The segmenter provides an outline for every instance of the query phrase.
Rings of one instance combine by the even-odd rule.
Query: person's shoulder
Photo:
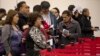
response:
[[[32,28],[31,26],[29,33],[32,34],[35,30],[34,25]]]
[[[70,20],[74,23],[78,23],[76,20],[72,19]]]
[[[83,15],[82,14],[81,19],[86,19],[87,17]]]
[[[38,28],[33,26],[30,30],[31,31],[36,31],[36,32],[40,30]]]
[[[21,18],[22,19],[26,17],[21,13],[18,13],[20,19]]]
[[[60,22],[59,23],[59,24],[63,24],[65,22],[62,21]]]
[[[49,14],[52,15],[54,14],[50,11]]]
[[[30,30],[29,33],[30,34],[36,34],[40,32],[41,31],[37,28],[33,26]]]
[[[57,17],[51,12],[49,12],[50,16],[54,17],[55,18]]]
[[[77,24],[79,24],[79,22],[73,19],[72,18],[72,23]]]
[[[8,24],[6,24],[2,27],[9,28],[12,26]]]
[[[11,28],[12,26],[8,24],[5,24],[2,28],[3,31],[7,31],[11,30]]]

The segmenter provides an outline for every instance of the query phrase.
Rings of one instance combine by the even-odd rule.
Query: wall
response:
[[[92,20],[92,25],[95,26],[99,26],[100,28],[100,22],[99,24],[100,18],[100,13],[99,15],[100,11],[100,5],[99,7],[100,3],[100,0],[47,0],[45,1],[49,1],[51,5],[51,8],[50,9],[54,7],[58,7],[60,9],[61,13],[62,11],[67,9],[68,5],[73,4],[81,8],[89,8],[91,13],[92,18],[91,22]],[[9,9],[13,9],[17,6],[16,5],[18,2],[23,0],[0,0],[0,7],[4,8],[8,11]],[[38,4],[42,3],[40,2],[44,0],[25,0],[24,1],[26,1],[29,6],[30,6],[30,10],[32,11],[33,6],[37,4]],[[95,32],[95,36],[100,36],[100,31],[96,31],[98,32]]]

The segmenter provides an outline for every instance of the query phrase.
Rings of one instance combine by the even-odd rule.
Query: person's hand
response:
[[[49,29],[45,29],[46,32],[50,32],[50,30]]]
[[[49,52],[52,51],[52,47],[50,46],[48,46],[47,49]]]
[[[60,41],[57,39],[55,39],[55,43],[58,43]]]
[[[52,48],[49,44],[47,47],[48,48]]]
[[[61,34],[65,37],[69,37],[70,35],[70,33],[66,33],[68,34]]]
[[[29,28],[29,25],[25,25],[24,24],[23,29]]]
[[[8,56],[12,56],[12,54],[10,53],[8,53]]]
[[[70,36],[69,31],[70,30],[63,29],[62,34],[67,37]]]
[[[71,34],[69,33],[65,36],[69,37]]]
[[[61,48],[65,48],[65,44],[61,44],[61,46],[60,44]]]
[[[47,49],[51,49],[53,48],[49,45],[48,44]]]
[[[97,29],[93,27],[94,28],[90,28],[94,31],[97,31]]]
[[[24,43],[26,39],[27,38],[22,38],[22,43]]]

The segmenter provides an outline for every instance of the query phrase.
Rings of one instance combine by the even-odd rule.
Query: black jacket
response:
[[[94,31],[90,28],[92,28],[91,23],[91,17],[88,17],[83,15],[81,18],[81,25],[82,35],[86,37],[90,36],[88,37],[90,37],[94,35],[93,32]]]
[[[78,22],[81,26],[81,19],[82,15],[80,13],[78,17],[75,17],[75,15],[72,16],[73,19],[77,21],[78,21]]]
[[[57,21],[57,25],[58,24],[62,21],[63,21],[63,17],[59,17]]]
[[[19,13],[19,19],[18,24],[19,28],[23,31],[23,25],[27,24],[28,22],[28,16],[22,15],[24,14]]]

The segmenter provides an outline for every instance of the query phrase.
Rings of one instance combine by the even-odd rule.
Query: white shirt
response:
[[[58,20],[60,17],[59,15],[56,19]]]
[[[47,22],[48,25],[51,25],[51,22],[50,13],[46,14],[48,15],[42,15],[43,19]]]
[[[88,16],[87,18],[89,20],[90,20]]]

